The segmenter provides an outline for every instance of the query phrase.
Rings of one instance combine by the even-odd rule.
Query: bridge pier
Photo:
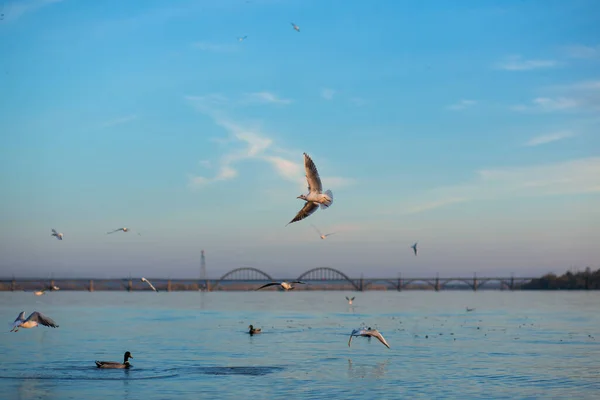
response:
[[[15,291],[16,289],[16,282],[14,278],[13,277],[11,284],[11,291]]]
[[[91,278],[89,281],[89,289],[88,287],[89,292],[94,292],[94,282]]]
[[[397,285],[397,289],[398,291],[402,291],[402,279],[400,273],[399,275]]]
[[[510,290],[513,291],[514,291],[514,277],[511,276],[510,283]]]
[[[436,275],[435,284],[434,288],[437,293],[440,289],[439,275]]]
[[[359,287],[359,289],[362,293],[364,290],[364,278],[362,274],[361,275]]]
[[[130,292],[132,291],[132,282],[131,277],[128,281],[128,284],[127,291]]]
[[[170,278],[167,283],[167,291],[170,292],[172,291],[172,286]]]
[[[476,274],[474,274],[473,283],[473,290],[476,291],[477,291],[478,283],[477,279]]]

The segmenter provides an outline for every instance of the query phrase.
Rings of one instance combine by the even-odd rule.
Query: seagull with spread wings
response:
[[[387,342],[380,332],[375,329],[354,329],[351,334],[348,343],[349,348],[350,347],[351,342],[354,336],[359,337],[357,336],[366,337],[374,337],[376,338],[383,344],[388,348],[390,348],[389,344]]]
[[[284,282],[273,282],[266,284],[262,286],[255,290],[259,290],[270,286],[279,286],[286,291],[295,289],[295,286],[291,285],[293,284],[305,284],[304,282],[300,281],[287,282],[283,281]]]
[[[334,232],[326,234],[322,234],[322,233],[317,227],[312,224],[310,225],[316,230],[320,237],[320,238],[324,240],[327,237],[334,234],[336,233]]]
[[[294,27],[292,28],[298,32],[300,32],[300,30],[299,26],[292,22],[291,21],[291,25]]]
[[[352,305],[353,303],[353,299],[354,301],[355,297],[352,297],[350,298],[346,296],[347,297],[345,297],[348,302],[349,305]]]
[[[60,233],[55,230],[56,229],[51,229],[52,232],[51,235],[52,236],[56,237],[59,240],[63,240],[63,233]]]
[[[108,232],[107,233],[107,234],[111,234],[116,232],[123,231],[125,233],[126,233],[132,230],[131,229],[126,227],[124,227]],[[138,235],[141,236],[141,235],[138,231]]]
[[[12,326],[11,332],[17,332],[21,328],[25,328],[27,329],[36,327],[40,324],[46,326],[54,328],[58,328],[59,327],[53,320],[39,312],[35,311],[28,316],[26,320],[24,317],[24,311],[22,311],[15,320]]]
[[[149,281],[144,277],[142,277],[141,280],[142,282],[146,282],[153,291],[158,292],[158,290],[154,287],[150,281]]]
[[[241,42],[245,40],[248,36],[246,35],[242,37],[238,37],[238,41]]]
[[[411,247],[413,250],[415,256],[417,256],[417,246],[418,242],[415,242]]]
[[[327,190],[323,192],[321,180],[317,169],[314,163],[308,154],[304,153],[304,162],[307,182],[308,184],[308,194],[306,195],[302,194],[296,198],[307,201],[304,206],[297,214],[286,226],[292,223],[304,219],[312,214],[320,207],[323,209],[330,207],[333,203],[333,194],[331,190]]]

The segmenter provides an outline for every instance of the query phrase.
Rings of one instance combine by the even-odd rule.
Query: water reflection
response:
[[[348,375],[349,379],[366,379],[378,379],[384,376],[386,372],[387,367],[390,361],[390,359],[377,363],[375,366],[371,365],[362,364],[354,365],[352,359],[348,359]]]

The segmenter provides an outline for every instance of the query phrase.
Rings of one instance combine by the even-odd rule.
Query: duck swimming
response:
[[[249,325],[249,329],[248,333],[251,335],[252,335],[256,334],[261,333],[261,328],[254,328],[253,325]]]
[[[127,359],[132,358],[131,353],[128,351],[124,353],[124,361],[123,363],[108,361],[95,361],[96,365],[98,368],[109,369],[126,369],[131,367],[132,366]]]

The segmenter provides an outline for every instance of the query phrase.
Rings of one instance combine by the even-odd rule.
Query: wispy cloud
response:
[[[362,106],[367,104],[367,102],[365,99],[358,97],[353,97],[349,99],[350,102],[356,106]]]
[[[121,117],[107,121],[101,124],[101,127],[104,128],[118,125],[126,123],[131,121],[137,119],[137,115],[129,115],[127,116]]]
[[[506,60],[500,62],[495,65],[496,68],[511,71],[521,71],[538,69],[543,68],[548,68],[557,66],[558,62],[551,60],[537,60],[533,59],[527,60],[518,55],[510,56],[505,59]]]
[[[290,104],[293,100],[278,97],[276,94],[266,91],[261,91],[263,92],[248,93],[245,95],[244,100],[247,103],[253,103],[274,104]]]
[[[530,139],[524,143],[524,146],[536,146],[553,142],[576,136],[573,132],[569,131],[561,131],[563,132],[558,132],[537,136]]]
[[[335,90],[329,88],[325,88],[321,90],[321,97],[326,100],[332,100],[336,92]]]
[[[192,44],[194,48],[204,51],[217,52],[232,52],[238,49],[239,47],[232,44],[215,43],[204,41],[200,41]]]
[[[569,57],[573,58],[584,59],[600,58],[600,45],[591,46],[581,45],[572,45],[565,48],[565,49]]]
[[[531,104],[526,105],[522,104],[517,105],[510,107],[515,111],[533,111],[542,112],[561,111],[565,110],[574,109],[580,106],[580,104],[576,99],[563,97],[552,98],[546,97],[539,97],[532,100]]]
[[[549,164],[491,169],[484,169],[476,172],[476,178],[469,183],[435,189],[430,192],[428,196],[438,199],[419,202],[405,208],[407,214],[420,212],[445,206],[450,204],[471,201],[493,200],[520,197],[526,197],[560,195],[572,195],[588,193],[600,193],[600,157],[591,157]]]
[[[242,124],[227,117],[223,111],[214,105],[215,96],[187,96],[186,99],[199,111],[211,117],[217,125],[221,126],[229,133],[230,139],[224,142],[230,150],[220,157],[218,173],[212,178],[201,176],[189,175],[189,186],[197,187],[220,181],[234,179],[239,175],[236,166],[240,162],[249,160],[265,162],[270,165],[275,173],[285,180],[296,184],[306,190],[306,181],[304,175],[304,168],[301,154],[294,160],[290,159],[288,155],[297,153],[278,146],[257,127],[252,127]],[[354,184],[354,179],[332,176],[322,178],[332,187],[339,187]]]
[[[510,107],[516,111],[550,112],[553,111],[600,111],[600,80],[589,80],[568,84],[551,86],[545,89],[546,93],[551,96],[538,97],[532,100],[531,104],[521,104]]]
[[[457,103],[447,106],[447,109],[452,110],[462,110],[473,106],[477,104],[477,102],[473,100],[468,100],[465,99],[461,100]]]
[[[24,15],[35,11],[43,7],[53,4],[62,2],[64,0],[25,0],[23,1],[16,1],[4,3],[4,7],[0,8],[0,11],[4,13],[4,21],[15,20]]]

